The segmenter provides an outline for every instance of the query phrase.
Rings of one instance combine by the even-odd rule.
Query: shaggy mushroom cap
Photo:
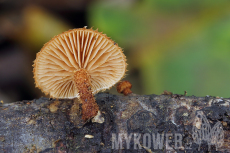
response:
[[[40,88],[45,94],[50,94],[51,97],[58,98],[70,98],[79,97],[78,90],[74,81],[74,73],[81,69],[85,69],[91,78],[91,89],[94,95],[101,90],[105,90],[111,87],[119,81],[120,81],[125,74],[126,70],[126,58],[121,48],[113,41],[106,36],[106,35],[91,29],[81,28],[67,31],[61,34],[56,36],[45,45],[37,55],[36,59],[34,62],[34,76],[36,87]]]

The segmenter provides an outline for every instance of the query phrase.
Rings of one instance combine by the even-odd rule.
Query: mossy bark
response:
[[[200,98],[192,96],[188,97],[177,95],[153,95],[143,96],[132,94],[128,96],[118,96],[105,93],[95,95],[97,103],[103,119],[101,123],[95,120],[86,123],[82,120],[81,113],[81,102],[69,99],[67,100],[42,98],[29,101],[24,101],[0,105],[0,152],[13,153],[35,152],[42,153],[62,153],[66,152],[70,153],[83,152],[176,152],[203,152],[210,151],[214,152],[218,149],[219,152],[230,152],[230,109],[229,107],[230,99],[220,99],[213,97],[206,97]],[[198,112],[202,111],[207,120],[205,122],[210,125],[211,130],[215,128],[218,122],[222,124],[217,126],[217,130],[221,126],[224,132],[223,143],[219,148],[218,144],[212,143],[209,148],[208,140],[202,140],[200,144],[198,142],[199,138],[194,140],[194,130],[194,126],[199,128],[199,124],[194,124]],[[153,143],[149,149],[144,144],[146,133],[151,135],[156,134],[173,135],[168,139],[173,141],[167,142],[163,141],[163,145],[161,149],[155,149]],[[121,137],[122,143],[117,145],[113,138],[118,138],[119,134],[126,134],[132,137],[131,141],[127,143],[125,137]],[[182,135],[182,144],[179,148],[175,146],[176,138],[174,142],[175,133]],[[141,135],[139,140],[140,144],[135,144],[134,135]],[[213,141],[219,138],[210,137]],[[151,138],[151,144],[153,139]]]

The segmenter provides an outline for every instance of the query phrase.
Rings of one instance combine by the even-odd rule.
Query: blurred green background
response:
[[[128,69],[127,75],[123,80],[129,80],[133,85],[133,92],[139,94],[161,94],[165,89],[176,94],[183,94],[186,89],[187,95],[204,96],[209,95],[230,98],[230,1],[226,0],[195,0],[191,1],[179,0],[170,1],[166,0],[119,0],[115,1],[109,0],[70,0],[66,1],[58,0],[35,0],[31,2],[25,0],[17,1],[0,0],[0,99],[4,102],[10,102],[38,98],[43,95],[40,90],[35,88],[32,71],[32,65],[37,53],[47,41],[56,35],[73,28],[81,28],[84,26],[92,27],[106,34],[123,48],[124,52],[127,57]],[[109,92],[117,95],[117,93],[114,87]]]

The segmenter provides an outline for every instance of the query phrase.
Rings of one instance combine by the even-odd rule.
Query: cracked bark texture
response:
[[[85,123],[81,118],[81,103],[76,99],[54,99],[42,98],[29,101],[24,101],[0,105],[0,152],[3,153],[61,153],[92,152],[100,152],[104,153],[111,152],[198,152],[208,152],[208,145],[204,140],[200,145],[200,151],[198,151],[199,145],[195,143],[192,136],[192,132],[194,127],[194,121],[198,111],[202,111],[206,117],[211,127],[213,127],[215,123],[220,122],[223,128],[224,134],[224,142],[217,152],[230,152],[230,99],[222,99],[208,96],[199,98],[194,96],[188,97],[177,95],[151,95],[143,96],[132,94],[128,96],[119,96],[106,93],[100,93],[95,96],[97,102],[102,116],[101,122],[95,121]],[[126,148],[126,144],[124,138],[122,138],[122,149],[113,148],[112,134],[118,135],[118,133],[137,133],[141,134],[150,133],[158,133],[162,134],[173,133],[180,133],[182,136],[182,147],[176,149],[172,137],[172,142],[168,144],[164,142],[163,149],[154,149],[152,145],[149,149],[142,145],[143,141],[142,136],[140,140],[141,149],[134,149],[134,142],[131,140],[129,149]],[[210,146],[211,152],[216,152],[215,144]]]

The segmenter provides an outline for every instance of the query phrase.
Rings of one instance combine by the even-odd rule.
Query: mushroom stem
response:
[[[90,76],[86,71],[85,69],[80,69],[74,73],[74,78],[76,85],[77,88],[80,96],[80,99],[82,103],[82,118],[85,122],[86,121],[91,118],[97,115],[99,108],[92,93],[91,87],[91,83]]]

